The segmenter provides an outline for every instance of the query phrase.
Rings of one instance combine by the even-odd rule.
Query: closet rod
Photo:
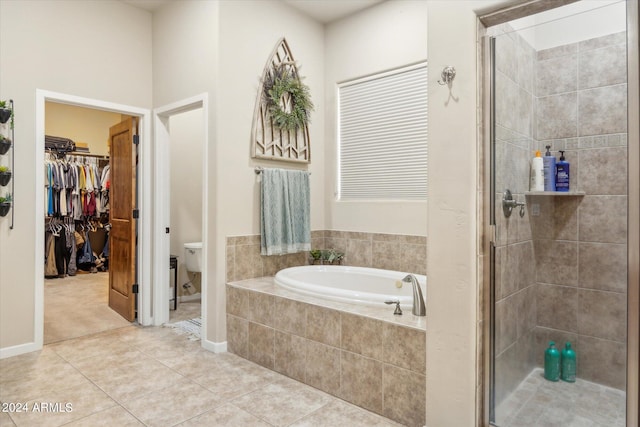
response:
[[[110,155],[87,154],[89,153],[76,152],[74,151],[75,152],[70,152],[66,153],[67,155],[74,156],[81,156],[94,158],[108,160]]]

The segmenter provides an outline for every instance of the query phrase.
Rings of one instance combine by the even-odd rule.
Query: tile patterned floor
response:
[[[48,345],[41,351],[0,360],[0,402],[27,402],[28,412],[0,413],[0,426],[150,426],[367,426],[392,426],[398,424],[259,366],[230,353],[215,354],[202,349],[200,344],[174,332],[171,328],[129,326]],[[71,403],[71,412],[36,412],[32,409],[40,402]]]
[[[93,274],[80,274],[60,279],[45,279],[44,284],[45,303],[44,326],[44,345],[124,327],[132,324],[108,307],[108,284],[109,276],[107,271]],[[196,318],[201,316],[201,307],[200,300],[179,302],[176,310],[170,310],[170,322]]]
[[[579,379],[575,383],[557,382],[551,382],[543,379],[543,370],[539,368],[533,370],[514,392],[501,404],[496,409],[496,424],[502,427],[625,427],[626,398],[625,392]]]
[[[127,326],[132,324],[108,307],[108,286],[109,274],[105,272],[81,274],[57,279],[45,279],[44,284],[45,307],[44,318],[44,344],[52,343]]]

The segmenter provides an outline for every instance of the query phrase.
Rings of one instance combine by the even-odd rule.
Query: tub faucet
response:
[[[420,285],[418,281],[414,275],[409,274],[401,280],[404,282],[412,283],[413,289],[413,304],[412,313],[417,316],[426,316],[426,309]]]

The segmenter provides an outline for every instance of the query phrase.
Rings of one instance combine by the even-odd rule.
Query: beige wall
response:
[[[77,1],[23,1],[3,0],[0,4],[0,99],[12,98],[15,102],[15,191],[14,200],[16,221],[14,230],[9,230],[9,220],[0,220],[0,349],[34,342],[34,270],[42,248],[35,248],[35,201],[34,149],[35,129],[35,93],[37,88],[73,95],[146,108],[151,108],[151,14],[120,2],[108,1],[83,2],[81,8]]]
[[[204,139],[203,130],[203,109],[199,109],[175,115],[170,117],[170,170],[166,172],[170,174],[170,252],[178,257],[178,295],[189,295],[200,292],[200,275],[195,275],[187,272],[185,265],[185,257],[184,242],[202,242],[202,151]],[[188,290],[183,289],[182,285],[192,280],[193,287]]]
[[[386,2],[327,26],[325,38],[325,70],[326,134],[325,195],[326,229],[417,235],[425,236],[427,229],[427,203],[418,201],[404,202],[381,202],[337,201],[335,195],[337,184],[337,130],[336,126],[337,106],[337,84],[346,81],[427,60],[427,2],[400,0]]]
[[[109,137],[109,128],[117,123],[121,122],[121,114],[93,109],[51,102],[45,102],[45,134],[48,135],[68,138],[77,143],[79,142],[88,144],[90,154],[105,155],[109,155],[109,149],[108,145]]]
[[[427,426],[450,427],[475,425],[476,369],[476,323],[478,319],[477,300],[477,236],[476,213],[478,183],[477,152],[478,116],[478,68],[476,41],[476,10],[494,6],[502,2],[494,0],[471,1],[428,0],[428,26],[429,77],[429,199],[427,236],[429,286],[426,299],[428,316],[427,339]],[[450,64],[458,71],[451,90],[437,83],[442,69]]]
[[[211,286],[215,286],[224,296],[225,272],[225,236],[259,234],[259,185],[254,170],[255,166],[295,168],[307,168],[291,163],[260,161],[252,159],[250,153],[251,129],[255,102],[262,72],[277,41],[285,36],[305,82],[309,86],[315,109],[309,126],[312,163],[307,167],[311,174],[311,229],[322,229],[324,225],[324,123],[325,110],[323,101],[324,85],[324,31],[321,25],[279,1],[256,0],[252,1],[225,1],[220,3],[220,28],[219,59],[217,129],[217,155],[215,163],[211,163],[219,180],[217,191],[218,209],[210,217],[216,219],[219,232],[215,241],[216,252],[215,257],[217,267]],[[224,314],[224,297],[211,306],[218,313],[222,313],[216,324],[216,341],[224,341],[226,337]]]
[[[218,224],[217,216],[216,161],[217,157],[216,112],[217,99],[216,86],[217,82],[218,34],[218,3],[206,1],[181,1],[169,3],[153,14],[153,86],[154,106],[159,107],[203,93],[208,94],[209,105],[209,115],[205,117],[209,130],[207,144],[207,160],[209,167],[205,180],[208,184],[208,205],[209,215],[206,232],[210,247],[206,264],[210,273],[207,293],[209,310],[207,317],[207,339],[216,342],[224,341],[224,336],[220,335],[224,328],[224,310],[216,303],[224,300],[224,283],[217,287],[216,274],[222,268],[216,259],[218,249],[216,243]]]

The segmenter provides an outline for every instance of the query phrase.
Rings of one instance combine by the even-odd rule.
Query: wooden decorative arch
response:
[[[266,64],[263,72],[256,100],[252,129],[252,157],[257,158],[296,162],[301,163],[310,163],[310,141],[307,123],[295,131],[288,131],[277,128],[273,123],[263,96],[266,77],[273,74],[273,70],[277,67],[282,66],[288,67],[290,71],[296,78],[300,78],[293,56],[285,38],[281,38],[277,43]]]

